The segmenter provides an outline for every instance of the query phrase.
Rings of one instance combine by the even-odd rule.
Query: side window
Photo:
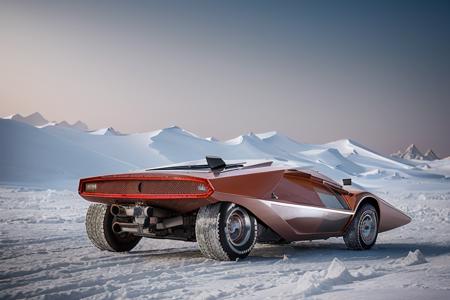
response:
[[[349,209],[343,198],[339,195],[326,190],[321,188],[315,188],[315,190],[319,197],[322,202],[326,208],[335,209]]]

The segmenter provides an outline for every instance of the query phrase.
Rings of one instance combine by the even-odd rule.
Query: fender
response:
[[[375,195],[371,193],[367,192],[362,192],[354,195],[353,211],[357,212],[361,204],[365,202],[365,200],[370,199],[374,200],[378,206],[379,222],[378,226],[379,232],[384,232],[407,224],[411,222],[411,218],[404,213],[400,210],[394,207],[382,199]]]

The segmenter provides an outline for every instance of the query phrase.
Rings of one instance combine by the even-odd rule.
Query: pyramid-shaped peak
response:
[[[66,121],[62,121],[60,122],[59,122],[55,125],[62,127],[71,128],[71,125]]]
[[[77,123],[71,124],[64,120],[60,122],[52,122],[58,127],[68,128],[83,131],[88,131],[88,129],[87,125],[80,121],[75,122]],[[51,125],[50,123],[47,125]]]
[[[24,117],[19,114],[15,114],[9,117],[8,118],[21,122],[26,123],[33,126],[41,126],[46,124],[50,122],[44,118],[40,113],[36,112]]]
[[[23,121],[21,120],[25,118],[20,114],[16,113],[17,114],[13,114],[8,116],[2,117],[2,119],[7,119],[19,121]]]
[[[39,112],[35,112],[27,116],[27,118],[40,118],[44,119],[44,117]]]
[[[163,129],[164,131],[164,129],[169,130],[183,130],[180,126],[174,125],[170,125],[172,126],[169,126]]]
[[[73,124],[72,127],[79,129],[83,131],[88,131],[89,129],[86,123],[83,122],[79,120]]]
[[[117,130],[116,130],[112,127],[108,127],[106,131],[105,130],[105,135],[121,135],[121,133]]]
[[[3,118],[7,119],[22,118],[24,118],[21,114],[17,113],[6,117]]]
[[[410,151],[414,150],[412,151],[417,151],[421,152],[420,151],[415,144],[410,144],[406,149],[406,151],[410,150]]]
[[[109,128],[104,128],[89,132],[91,133],[89,134],[96,135],[113,136],[123,135],[123,134],[116,130],[112,127],[107,127]]]
[[[36,112],[24,117],[18,113],[5,117],[2,118],[5,119],[9,119],[28,124],[34,126],[42,126],[50,122],[44,118],[40,113]]]
[[[431,161],[440,159],[435,153],[432,149],[428,149],[425,153],[424,156],[424,160],[428,160]]]
[[[409,145],[406,149],[406,153],[411,153],[411,154],[423,156],[423,155],[416,145],[414,144]]]
[[[391,155],[393,156],[405,159],[422,160],[424,159],[424,155],[422,153],[415,144],[411,144],[405,149],[407,150],[401,151],[401,150]]]

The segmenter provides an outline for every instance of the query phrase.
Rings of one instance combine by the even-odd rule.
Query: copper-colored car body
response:
[[[223,202],[232,203],[243,207],[256,217],[257,221],[283,240],[288,242],[293,241],[320,239],[344,235],[360,206],[368,202],[376,208],[378,217],[378,232],[383,232],[409,223],[411,219],[402,212],[373,194],[342,186],[324,175],[310,170],[289,168],[281,166],[273,166],[270,161],[256,165],[242,165],[238,167],[220,170],[202,169],[155,169],[142,172],[103,176],[80,179],[79,194],[88,201],[111,205],[150,207],[165,210],[175,216],[195,216],[200,208],[214,203]],[[141,236],[164,238],[183,238],[187,240],[196,240],[194,235],[178,236],[174,233],[158,234],[157,230],[144,231],[142,229],[134,231]]]

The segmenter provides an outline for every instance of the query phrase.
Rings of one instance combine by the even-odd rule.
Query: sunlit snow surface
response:
[[[375,247],[369,251],[347,251],[341,238],[323,241],[301,242],[279,246],[264,245],[256,247],[248,259],[235,262],[219,262],[203,258],[195,243],[145,239],[130,253],[120,254],[99,251],[90,244],[84,231],[84,216],[88,203],[71,191],[37,190],[22,188],[0,188],[0,245],[1,249],[0,274],[0,298],[51,298],[77,299],[85,297],[95,299],[139,298],[144,299],[188,298],[203,299],[257,299],[272,298],[295,299],[304,297],[316,299],[400,299],[450,299],[450,189],[447,183],[429,184],[398,181],[374,192],[411,216],[413,221],[406,226],[381,234]]]
[[[49,126],[42,128],[36,128],[27,124],[7,119],[0,119],[0,139],[2,143],[0,150],[0,185],[15,185],[62,189],[64,188],[75,189],[79,178],[115,173],[134,171],[176,163],[201,160],[207,155],[221,156],[227,163],[233,160],[249,162],[253,160],[270,160],[277,164],[286,164],[293,167],[306,167],[320,172],[338,181],[344,178],[351,178],[356,182],[367,180],[382,179],[447,180],[450,175],[450,159],[431,162],[406,160],[384,156],[354,141],[346,139],[319,145],[301,143],[281,134],[274,132],[259,134],[249,133],[227,141],[218,141],[214,139],[205,139],[176,126],[149,132],[130,134],[120,134],[109,127],[95,132],[87,132],[59,126]]]
[[[72,299],[86,298],[101,299],[168,299],[188,298],[193,299],[297,299],[302,298],[331,299],[450,299],[450,158],[431,162],[396,159],[381,155],[354,141],[346,139],[320,145],[300,143],[276,132],[243,135],[228,141],[205,139],[176,126],[150,132],[122,135],[110,129],[100,130],[96,134],[59,126],[34,127],[15,120],[0,119],[0,251],[0,299],[19,298]],[[412,222],[406,226],[381,234],[375,247],[369,251],[348,251],[341,238],[277,246],[257,246],[248,259],[236,262],[219,262],[203,258],[195,243],[145,239],[130,253],[120,254],[99,251],[91,245],[85,234],[84,221],[87,203],[74,192],[80,177],[122,172],[203,159],[206,155],[219,155],[229,162],[237,161],[272,160],[277,164],[313,169],[340,182],[344,178],[352,178],[354,187],[369,189],[412,217]]]

